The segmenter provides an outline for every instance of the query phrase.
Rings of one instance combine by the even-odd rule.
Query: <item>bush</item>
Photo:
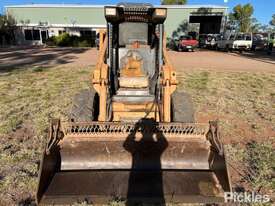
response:
[[[58,36],[54,36],[48,39],[47,39],[46,43],[48,46],[52,46],[69,47],[91,47],[95,45],[94,40],[93,41],[92,37],[85,37],[71,36],[67,33],[64,33]]]
[[[82,40],[84,41],[80,41],[78,44],[78,47],[89,47],[92,45],[90,44],[89,44],[88,40]]]
[[[60,35],[56,37],[55,36],[55,41],[57,46],[70,46],[71,38],[69,34],[68,33],[64,33]]]

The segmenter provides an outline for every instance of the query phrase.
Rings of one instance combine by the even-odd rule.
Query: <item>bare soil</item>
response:
[[[96,64],[97,50],[94,48],[65,48],[45,47],[47,48],[41,47],[15,47],[13,48],[0,48],[0,72],[4,70],[8,70],[25,67],[50,67],[62,65],[63,66],[77,66],[79,67],[95,65]]]
[[[190,52],[183,52],[169,51],[169,55],[172,63],[178,70],[208,70],[219,71],[242,72],[275,72],[275,53],[271,56],[260,52],[255,54],[253,53],[245,53],[241,54],[236,52],[234,53],[220,52],[216,51],[200,50],[202,51]]]
[[[199,50],[194,52],[184,52],[168,51],[169,55],[173,64],[179,71],[198,70],[228,71],[239,72],[275,72],[275,53],[270,56],[263,52],[258,52],[254,53],[250,52],[238,53],[239,52],[232,53],[203,50]],[[0,48],[0,71],[3,70],[27,66],[30,67],[38,66],[45,67],[50,67],[62,65],[63,66],[81,66],[79,67],[95,65],[98,52],[95,48],[65,48],[23,47],[17,48]]]

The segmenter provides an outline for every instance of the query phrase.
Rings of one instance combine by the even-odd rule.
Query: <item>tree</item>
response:
[[[250,31],[254,33],[256,33],[260,31],[262,27],[262,25],[256,18],[252,18],[251,21],[251,27]]]
[[[275,14],[273,14],[272,19],[270,22],[271,27],[272,26],[275,26]]]
[[[3,15],[0,14],[0,45],[4,43],[5,41],[9,44],[10,44],[15,41],[15,37],[14,33],[15,25],[16,24],[14,19],[11,16]]]
[[[252,18],[253,12],[254,14],[254,9],[252,5],[250,4],[246,4],[242,6],[241,3],[233,8],[233,12],[229,15],[229,19],[237,22],[239,27],[240,32],[247,32],[251,31]]]
[[[1,15],[0,13],[0,30],[1,30],[12,27],[16,24],[15,20],[10,16],[5,15]]]
[[[187,3],[187,0],[162,0],[161,4],[164,5],[183,5]]]

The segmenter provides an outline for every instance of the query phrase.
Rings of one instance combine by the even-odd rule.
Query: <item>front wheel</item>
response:
[[[73,102],[70,114],[70,117],[71,121],[96,121],[98,117],[99,111],[99,96],[94,89],[85,89],[76,94],[74,98],[73,97]]]
[[[176,91],[172,94],[171,107],[171,118],[173,122],[193,123],[195,122],[194,113],[194,109],[191,97],[190,95],[184,92],[180,92]]]

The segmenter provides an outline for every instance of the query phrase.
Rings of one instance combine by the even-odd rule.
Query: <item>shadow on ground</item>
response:
[[[144,118],[135,124],[135,128],[126,139],[123,146],[132,156],[132,166],[128,181],[128,189],[127,193],[126,206],[130,206],[144,204],[149,204],[153,202],[150,198],[154,199],[155,204],[160,205],[165,205],[165,201],[163,187],[162,167],[161,162],[161,156],[168,146],[168,142],[162,132],[158,131],[154,131],[154,122],[153,120]],[[139,130],[141,131],[142,137],[140,140],[136,140],[136,134]],[[142,197],[142,200],[137,200]],[[147,196],[150,199],[146,199]]]
[[[237,53],[239,52],[233,53],[250,59],[251,59],[262,62],[275,65],[275,52],[273,51],[274,52],[270,55],[268,55],[266,51],[257,51],[255,52],[247,52]]]
[[[11,48],[0,48],[0,73],[28,67],[40,67],[44,68],[71,63],[77,59],[77,55],[86,52],[89,48],[55,48],[33,47],[13,47]]]
[[[30,197],[29,197],[25,199],[22,199],[18,204],[18,206],[36,206],[37,205],[34,199]]]

